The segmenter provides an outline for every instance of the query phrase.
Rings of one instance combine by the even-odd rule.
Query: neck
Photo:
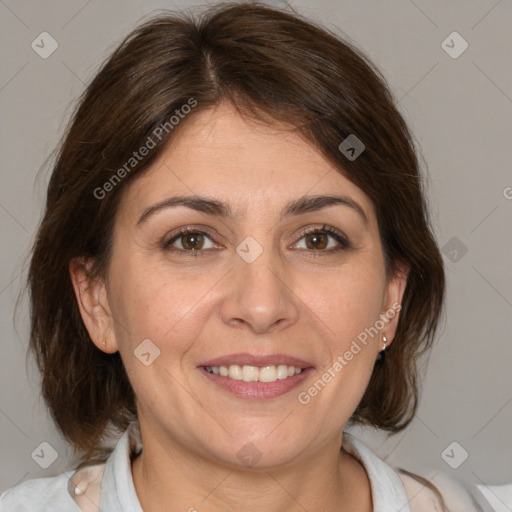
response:
[[[308,455],[307,460],[302,456],[285,467],[276,467],[268,470],[240,469],[211,460],[170,441],[160,442],[151,436],[144,437],[144,449],[132,463],[133,482],[142,508],[153,512],[204,511],[212,512],[232,510],[279,512],[311,512],[328,510],[350,512],[372,512],[371,492],[366,472],[358,461],[341,448],[341,435],[318,453]]]

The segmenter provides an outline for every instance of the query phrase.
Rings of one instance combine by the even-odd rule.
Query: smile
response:
[[[203,366],[198,368],[207,379],[221,390],[242,399],[261,400],[276,398],[289,392],[301,385],[314,371],[313,367],[303,368],[285,365],[269,365],[262,367],[235,365],[222,365],[220,366]]]
[[[261,367],[244,365],[242,366],[234,364],[235,365],[209,366],[205,367],[206,371],[212,374],[240,381],[248,382],[257,382],[270,383],[279,380],[284,380],[288,378],[301,373],[303,369],[299,367],[291,366],[285,364],[273,365],[269,365]]]

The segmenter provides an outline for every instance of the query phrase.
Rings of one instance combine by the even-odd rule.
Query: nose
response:
[[[251,264],[236,255],[237,260],[221,307],[221,317],[225,324],[249,329],[256,334],[262,334],[285,328],[295,323],[298,318],[300,300],[292,289],[292,284],[290,274],[286,273],[283,265],[279,265],[277,256],[272,258],[271,251],[265,251]]]

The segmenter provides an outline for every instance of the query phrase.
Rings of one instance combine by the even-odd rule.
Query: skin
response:
[[[334,361],[348,350],[353,340],[402,298],[406,282],[405,272],[388,279],[373,204],[364,192],[339,173],[319,152],[281,125],[267,125],[240,117],[231,106],[223,104],[188,119],[156,162],[126,188],[115,221],[111,262],[106,279],[88,280],[85,271],[89,262],[72,261],[70,269],[82,317],[94,344],[109,354],[119,350],[136,394],[144,451],[132,463],[133,481],[143,510],[254,511],[302,511],[339,510],[363,512],[372,510],[371,488],[363,465],[342,449],[342,432],[365,391],[384,336],[392,343],[398,314],[305,406],[298,402],[297,393],[308,389]],[[259,355],[280,353],[304,359],[315,369],[299,387],[279,397],[265,400],[240,399],[217,387],[197,368],[203,361],[239,351]],[[181,194],[207,196],[228,203],[237,216],[222,219],[182,206],[158,210],[138,224],[143,211],[163,200]],[[305,195],[345,195],[362,207],[368,222],[353,208],[341,204],[283,219],[279,218],[286,203]],[[174,240],[175,253],[161,248],[179,229],[186,226],[209,231],[200,242],[202,256],[190,256],[190,235]],[[340,244],[327,233],[320,241],[302,233],[310,227],[321,229],[326,224],[347,236],[351,246],[332,253]],[[160,356],[146,367],[133,354],[138,345],[148,337],[160,350]],[[250,235],[264,251],[250,264],[237,254],[236,247]],[[263,456],[249,469],[236,455],[246,443],[252,443]]]

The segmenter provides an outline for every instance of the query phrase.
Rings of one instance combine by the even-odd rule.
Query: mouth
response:
[[[274,382],[278,380],[283,380],[299,374],[303,372],[303,368],[281,364],[277,366],[273,365],[269,365],[261,367],[245,365],[242,366],[233,364],[228,366],[223,365],[219,366],[208,366],[204,367],[206,371],[212,374],[236,380],[243,381],[247,383],[252,382]]]
[[[240,398],[253,399],[268,399],[277,397],[289,392],[300,384],[314,369],[311,363],[284,355],[264,356],[255,356],[248,354],[238,354],[209,361],[197,367],[207,378],[222,389]]]

